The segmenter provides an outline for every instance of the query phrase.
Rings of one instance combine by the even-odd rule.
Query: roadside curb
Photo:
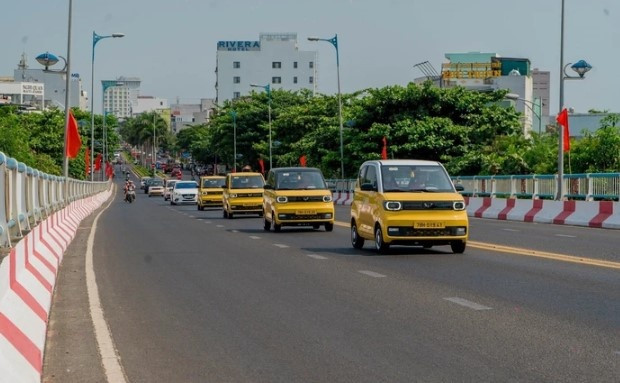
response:
[[[50,307],[58,270],[62,262],[64,253],[75,236],[80,222],[100,206],[112,195],[111,189],[93,196],[72,202],[69,206],[51,215],[34,228],[11,249],[9,254],[0,265],[0,383],[27,382],[40,382],[42,370],[46,336]]]

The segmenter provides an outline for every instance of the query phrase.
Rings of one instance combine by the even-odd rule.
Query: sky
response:
[[[178,0],[73,0],[71,71],[80,74],[85,88],[90,94],[92,42],[93,31],[100,35],[124,32],[125,38],[100,40],[96,45],[95,81],[123,76],[141,78],[141,95],[168,98],[172,104],[178,98],[183,102],[196,102],[201,98],[215,98],[216,41],[225,40],[256,41],[261,33],[297,33],[299,50],[318,50],[318,91],[332,95],[337,92],[335,49],[330,43],[306,41],[308,36],[330,38],[338,33],[342,92],[396,85],[404,85],[423,74],[414,65],[427,60],[438,70],[446,60],[444,54],[459,52],[495,52],[501,56],[530,58],[532,68],[551,71],[551,114],[558,112],[560,57],[561,0]],[[620,59],[620,0],[565,0],[565,64],[584,59],[593,66],[584,81],[565,81],[565,105],[580,113],[595,109],[620,112],[620,76],[615,68]],[[22,53],[26,53],[30,68],[40,67],[34,57],[47,51],[66,57],[69,0],[0,0],[0,22],[3,32],[0,42],[0,76],[12,76]],[[95,105],[100,103],[100,96],[95,94]]]

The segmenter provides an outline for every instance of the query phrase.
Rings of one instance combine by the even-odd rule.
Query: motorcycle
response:
[[[136,196],[135,194],[135,190],[131,189],[132,190],[128,190],[125,195],[125,201],[131,203],[135,200]]]

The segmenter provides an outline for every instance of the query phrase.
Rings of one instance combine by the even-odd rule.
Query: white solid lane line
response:
[[[479,311],[482,310],[491,310],[492,308],[461,298],[455,297],[450,297],[448,298],[443,298],[443,299],[457,304],[466,307]]]
[[[274,244],[274,246],[281,248],[289,248],[290,246],[283,244]]]
[[[364,270],[360,270],[357,272],[376,278],[383,278],[387,276],[385,275],[371,271]]]
[[[319,260],[324,260],[329,258],[320,255],[312,254],[307,254],[305,255],[311,258]]]
[[[107,382],[115,382],[122,383],[127,382],[120,360],[119,354],[117,355],[115,346],[108,326],[106,322],[99,295],[93,263],[93,255],[94,239],[97,228],[97,224],[100,217],[109,207],[113,201],[112,198],[107,206],[99,212],[93,222],[90,234],[87,240],[87,246],[85,258],[85,266],[87,290],[90,312],[95,332],[96,340],[99,347],[99,352],[106,376]]]

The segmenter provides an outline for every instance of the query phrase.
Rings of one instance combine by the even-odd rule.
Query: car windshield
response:
[[[151,182],[151,186],[163,186],[163,181],[161,180],[155,180]]]
[[[241,175],[237,176],[233,176],[231,179],[231,188],[234,189],[260,188],[263,188],[264,184],[262,177],[260,175],[254,176],[246,176]]]
[[[202,187],[205,188],[219,188],[223,187],[225,183],[225,179],[223,178],[221,179],[206,179],[202,180]]]
[[[327,189],[327,187],[320,172],[316,171],[291,171],[289,172],[282,172],[277,174],[276,187],[277,190],[290,190],[323,189]]]
[[[175,184],[175,188],[178,189],[188,189],[197,188],[197,183],[195,182],[180,182]]]
[[[440,165],[383,165],[381,168],[384,192],[454,192],[454,188],[452,183],[445,170]]]

